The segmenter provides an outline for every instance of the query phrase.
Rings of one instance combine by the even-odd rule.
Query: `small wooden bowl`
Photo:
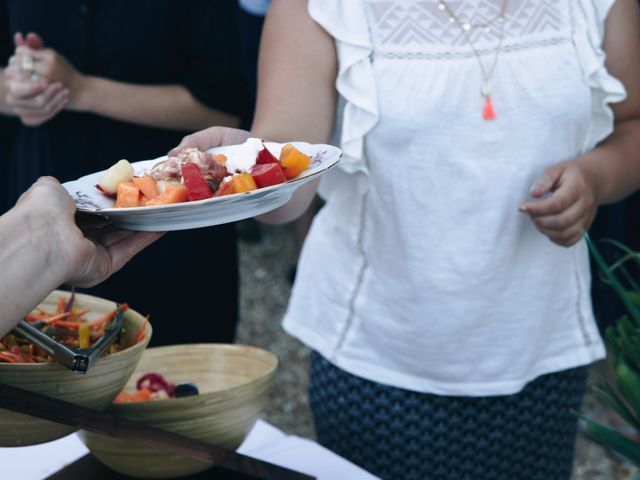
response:
[[[135,383],[140,376],[152,372],[159,373],[172,383],[195,382],[201,394],[195,396],[146,402],[113,404],[107,409],[109,413],[202,441],[235,450],[250,430],[266,403],[268,394],[278,364],[277,357],[266,351],[252,346],[217,344],[197,344],[152,348],[146,351],[128,385],[129,390],[135,390]],[[80,437],[95,457],[107,466],[122,474],[139,478],[173,478],[187,476],[207,469],[213,465],[150,449],[86,431],[80,430]]]
[[[119,352],[105,356],[95,363],[86,375],[76,374],[58,364],[18,364],[0,363],[0,383],[14,386],[94,409],[102,410],[107,407],[122,389],[133,372],[152,334],[151,325],[147,326],[144,340]],[[2,409],[0,409],[0,447],[27,446],[51,441],[72,433],[75,428]],[[76,294],[76,303],[83,308],[91,309],[87,316],[89,320],[99,317],[115,308],[117,303],[85,294]],[[139,329],[145,321],[144,317],[137,312],[129,308],[125,313],[123,341],[125,345],[132,345]],[[49,295],[39,306],[46,310],[54,311],[60,297],[70,293],[56,290]]]

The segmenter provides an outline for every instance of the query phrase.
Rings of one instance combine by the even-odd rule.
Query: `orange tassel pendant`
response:
[[[496,114],[493,108],[490,95],[486,95],[485,99],[485,103],[482,116],[484,120],[492,120],[496,118]]]

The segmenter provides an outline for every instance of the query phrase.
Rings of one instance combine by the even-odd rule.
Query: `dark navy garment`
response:
[[[485,397],[442,396],[406,390],[366,380],[338,368],[316,352],[312,352],[309,399],[314,418],[318,442],[384,480],[570,480],[578,419],[570,410],[578,410],[587,384],[587,367],[580,367],[541,376],[526,385],[522,391],[513,395]]]
[[[82,73],[124,82],[149,85],[179,84],[185,86],[202,104],[243,116],[248,110],[248,100],[241,77],[241,59],[238,53],[238,8],[235,0],[0,0],[0,64],[4,65],[13,51],[11,36],[18,31],[39,33],[47,46],[61,53]],[[133,308],[151,316],[155,343],[232,341],[237,315],[237,265],[235,231],[233,225],[170,233],[143,253],[106,283],[90,292],[118,301],[128,301]],[[11,127],[1,124],[2,185],[0,194],[5,197],[4,210],[40,175],[51,175],[65,181],[108,167],[121,158],[137,161],[161,156],[177,144],[187,132],[144,127],[91,114],[64,111],[38,128],[24,127],[14,120]]]

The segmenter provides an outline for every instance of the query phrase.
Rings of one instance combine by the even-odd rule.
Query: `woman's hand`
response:
[[[60,83],[69,91],[70,100],[70,104],[73,105],[73,101],[79,96],[84,83],[84,76],[73,67],[66,59],[66,58],[54,50],[49,48],[43,48],[35,49],[25,45],[18,45],[13,56],[9,60],[9,67],[13,67],[22,71],[33,79],[44,80],[47,84]],[[25,71],[25,65],[29,66],[28,71]]]
[[[178,146],[171,150],[168,155],[170,156],[175,155],[185,148],[196,148],[202,151],[215,147],[226,145],[232,145],[244,143],[247,139],[251,137],[251,133],[245,130],[225,127],[211,127],[209,128],[184,137]]]
[[[589,228],[594,218],[599,204],[597,192],[598,188],[596,177],[587,167],[586,162],[579,159],[575,159],[559,163],[549,168],[539,177],[535,180],[530,192],[533,197],[540,200],[524,203],[519,210],[528,214],[540,232],[547,236],[553,242],[559,245],[569,247],[580,241],[584,234]]]
[[[42,70],[47,74],[47,69],[37,65],[37,57],[30,52],[41,51],[44,47],[44,42],[36,33],[30,33],[25,37],[20,33],[16,33],[14,37],[16,52],[10,60],[9,65],[5,71],[6,102],[14,114],[20,117],[24,124],[30,126],[39,126],[54,117],[68,105],[70,97],[70,91],[62,82],[56,81],[50,82],[38,72]]]
[[[64,188],[52,177],[42,177],[26,192],[19,199],[15,208],[15,212],[21,212],[26,222],[31,222],[36,230],[44,229],[46,234],[37,238],[43,238],[41,248],[47,252],[52,261],[48,268],[60,268],[65,283],[81,287],[90,287],[103,281],[122,267],[136,254],[160,237],[163,233],[142,233],[119,230],[101,219],[91,216],[77,218],[74,203]]]
[[[7,93],[5,101],[12,113],[19,117],[26,126],[39,126],[53,118],[66,107],[69,101],[69,91],[59,81],[49,84],[43,79],[34,80],[21,69],[11,66],[5,70],[5,88]]]

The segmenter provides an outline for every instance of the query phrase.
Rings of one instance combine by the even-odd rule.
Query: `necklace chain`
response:
[[[478,63],[483,77],[483,82],[481,92],[483,97],[488,97],[491,92],[491,88],[490,81],[497,64],[498,58],[502,48],[504,33],[505,13],[508,0],[502,0],[500,12],[497,16],[486,23],[478,24],[473,24],[469,22],[463,22],[444,0],[440,0],[439,7],[440,10],[446,11],[452,21],[458,24]],[[471,28],[482,28],[486,32],[491,31],[489,26],[498,20],[500,24],[497,48],[489,70],[486,69],[482,61],[481,56],[469,34]]]

